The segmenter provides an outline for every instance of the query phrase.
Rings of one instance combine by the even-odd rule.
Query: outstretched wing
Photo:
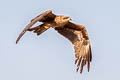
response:
[[[83,68],[87,63],[88,72],[90,68],[90,61],[92,60],[92,56],[91,49],[90,40],[89,40],[87,32],[84,26],[80,25],[74,24],[70,22],[70,23],[64,26],[64,28],[60,28],[60,27],[54,29],[58,31],[58,33],[62,34],[63,36],[67,38],[73,43],[75,51],[75,56],[76,58],[75,63],[77,66],[77,72],[79,69],[81,74],[83,70]]]
[[[30,26],[31,28],[37,21],[46,22],[54,19],[56,15],[51,12],[53,11],[50,10],[46,11],[35,18],[31,20],[31,21],[24,29],[20,34],[16,41],[17,44],[20,39],[29,28],[30,30]]]

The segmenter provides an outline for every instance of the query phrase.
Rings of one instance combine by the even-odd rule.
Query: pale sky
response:
[[[0,39],[0,80],[120,80],[120,46],[119,48],[120,42],[120,35],[119,37],[120,31],[120,0],[0,0],[0,27],[1,25],[0,34],[1,38]],[[30,21],[30,20],[46,10],[51,10],[56,14],[60,14],[64,15],[71,16],[72,20],[72,22],[85,25],[88,31],[89,35],[92,45],[92,50],[93,60],[92,60],[90,72],[87,72],[86,67],[84,67],[84,70],[82,75],[78,73],[76,73],[76,68],[74,62],[75,59],[73,46],[72,46],[71,42],[62,36],[52,29],[50,29],[41,35],[40,36],[36,36],[35,34],[28,32],[24,35],[17,45],[16,46],[15,41],[19,34],[22,30]],[[35,24],[39,26],[40,23]]]

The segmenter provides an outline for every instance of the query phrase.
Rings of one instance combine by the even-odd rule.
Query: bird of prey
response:
[[[87,63],[87,68],[89,73],[90,65],[90,63],[92,59],[91,45],[90,42],[87,31],[85,27],[85,26],[78,24],[77,24],[70,22],[71,18],[69,16],[57,15],[53,14],[51,10],[48,10],[44,12],[33,19],[31,21],[24,29],[20,34],[16,41],[17,44],[18,42],[23,35],[26,31],[32,31],[38,35],[39,35],[44,32],[50,28],[53,28],[59,33],[65,37],[69,40],[71,41],[74,46],[75,52],[75,62],[77,69],[76,68],[77,73],[79,70],[81,74],[83,70],[83,68]],[[42,22],[42,24],[33,28],[30,28],[37,22],[39,22],[37,21]]]

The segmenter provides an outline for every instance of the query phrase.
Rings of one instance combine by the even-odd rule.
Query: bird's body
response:
[[[77,72],[79,69],[81,74],[83,70],[83,65],[84,67],[86,63],[87,64],[88,70],[89,72],[90,64],[90,63],[92,59],[91,47],[90,42],[86,28],[82,25],[78,24],[75,24],[69,21],[72,19],[68,16],[57,15],[53,14],[51,10],[49,10],[41,14],[35,18],[31,20],[31,23],[27,25],[23,31],[21,33],[18,38],[16,42],[16,44],[26,31],[32,31],[38,35],[39,35],[44,32],[50,28],[53,28],[59,33],[71,41],[74,46],[75,52],[75,58],[76,56],[75,64],[77,64]],[[43,24],[40,25],[33,28],[29,28],[33,26],[31,25],[33,25],[38,21],[39,21],[43,23]]]

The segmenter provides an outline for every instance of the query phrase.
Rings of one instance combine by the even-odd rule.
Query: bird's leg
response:
[[[44,32],[50,28],[50,26],[46,24],[42,24],[33,28],[28,29],[27,31],[34,31],[32,32],[37,33],[37,35],[39,35]]]

